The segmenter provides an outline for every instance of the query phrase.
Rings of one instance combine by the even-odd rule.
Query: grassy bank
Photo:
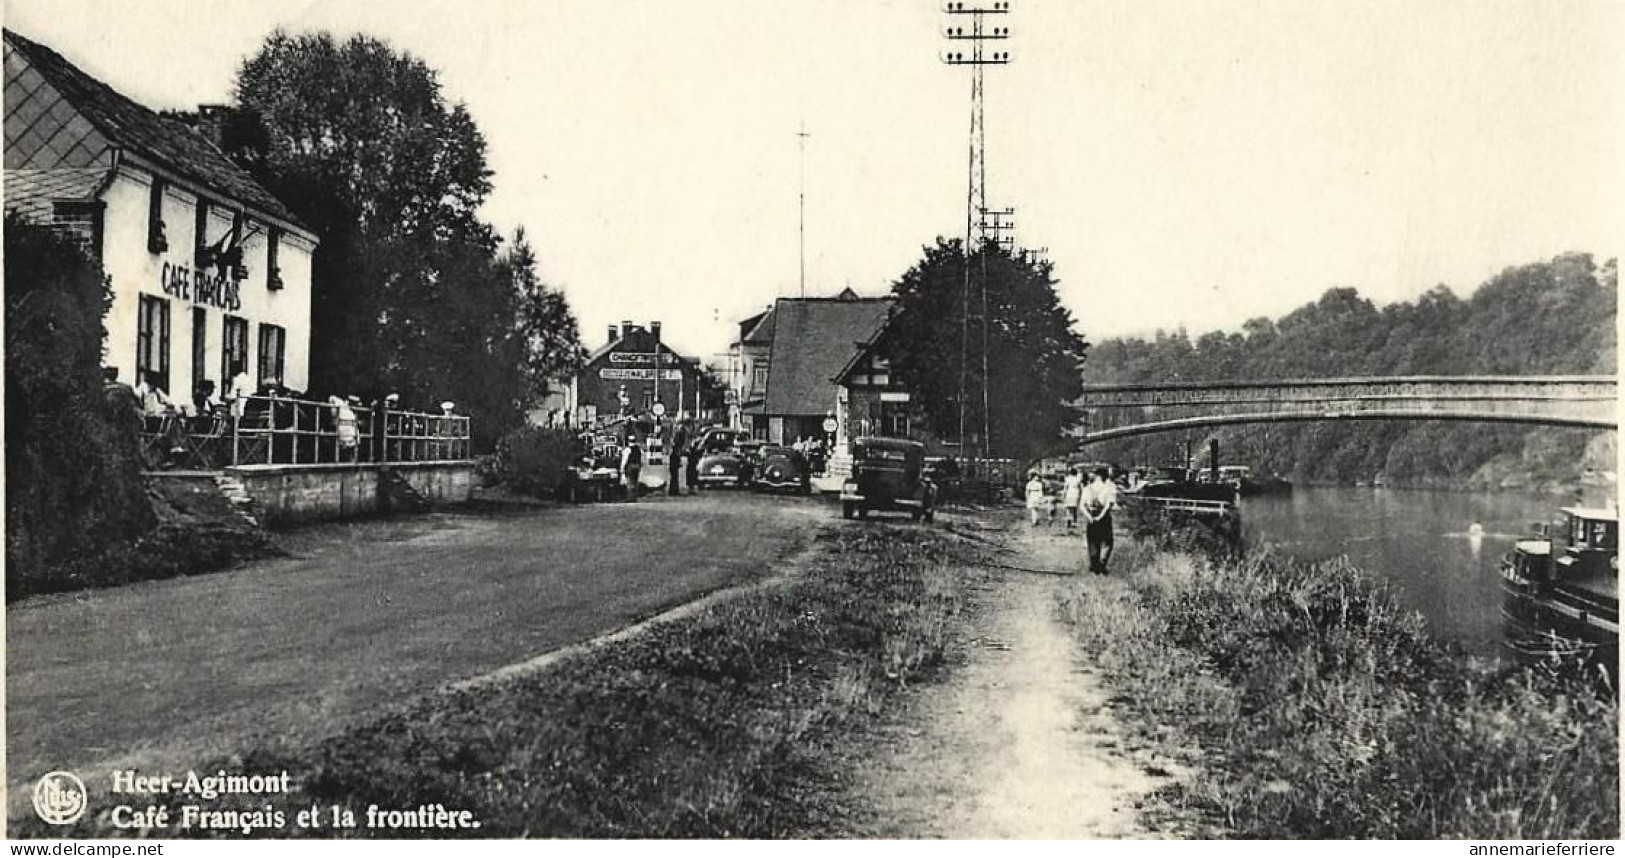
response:
[[[1160,811],[1210,825],[1216,833],[1253,838],[1618,838],[1618,700],[1584,679],[1557,678],[1529,669],[1477,669],[1432,639],[1419,615],[1402,610],[1380,584],[1343,562],[1304,564],[1267,554],[1242,561],[1209,561],[1189,552],[1132,542],[1119,557],[1125,579],[1084,582],[1064,606],[1080,641],[1094,654],[1143,738],[1179,753],[1197,770],[1185,784],[1159,795]]]
[[[418,831],[368,828],[295,830],[296,810],[313,804],[351,809],[364,826],[368,808],[409,809],[428,803],[471,812],[482,827],[467,834],[490,837],[777,837],[828,834],[852,813],[840,783],[855,738],[909,686],[939,674],[969,606],[968,594],[979,573],[967,570],[965,550],[939,530],[871,524],[830,526],[819,535],[807,564],[783,584],[767,587],[570,659],[540,673],[470,690],[431,695],[417,704],[311,747],[256,750],[195,766],[201,772],[290,771],[295,794],[271,802],[286,812],[285,826],[264,832],[271,836],[413,836]],[[71,836],[117,835],[108,817],[109,795],[92,795],[92,813]],[[59,836],[70,834],[18,818],[13,833]],[[261,807],[262,801],[221,799],[200,803],[212,809]],[[151,831],[154,836],[197,836],[201,831]]]

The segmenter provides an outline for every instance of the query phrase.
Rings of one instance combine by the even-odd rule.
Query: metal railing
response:
[[[405,411],[271,396],[253,395],[234,406],[220,405],[204,416],[175,413],[144,416],[141,437],[142,462],[149,469],[216,470],[229,466],[279,464],[386,464],[465,460],[470,458],[470,425],[468,416]]]
[[[1145,496],[1129,494],[1122,494],[1118,496],[1126,504],[1164,512],[1220,517],[1234,514],[1238,508],[1234,503],[1227,501],[1169,497]]]

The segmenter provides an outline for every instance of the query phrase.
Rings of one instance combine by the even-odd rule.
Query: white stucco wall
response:
[[[139,295],[153,295],[167,300],[170,308],[169,379],[172,396],[190,399],[193,375],[192,308],[204,308],[206,323],[203,377],[213,380],[221,391],[229,380],[220,378],[225,318],[228,314],[248,320],[248,372],[257,377],[260,324],[278,325],[286,331],[284,385],[301,391],[308,386],[309,362],[311,258],[315,245],[304,236],[284,229],[277,257],[283,288],[274,292],[267,288],[269,225],[251,210],[243,254],[249,276],[236,284],[236,309],[207,301],[194,290],[185,295],[166,293],[163,281],[165,266],[192,268],[194,263],[197,194],[176,180],[169,182],[162,207],[169,249],[159,255],[149,252],[147,244],[152,174],[128,164],[122,166],[102,196],[105,205],[102,249],[103,267],[110,276],[114,299],[106,322],[105,359],[126,383],[135,383]],[[216,202],[211,208],[206,237],[211,244],[232,227],[232,210]]]

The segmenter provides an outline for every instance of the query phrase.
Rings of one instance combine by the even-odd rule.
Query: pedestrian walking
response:
[[[643,456],[643,452],[638,437],[633,434],[628,437],[626,445],[623,449],[621,459],[621,473],[626,486],[627,500],[631,502],[637,501],[639,480]]]
[[[1040,523],[1041,514],[1046,504],[1046,494],[1044,484],[1037,470],[1031,470],[1029,474],[1029,479],[1025,487],[1025,497],[1032,527],[1037,527]]]
[[[1108,470],[1103,467],[1095,469],[1092,481],[1083,492],[1083,508],[1087,516],[1086,535],[1090,572],[1106,576],[1114,545],[1112,513],[1116,505],[1116,486],[1109,478]]]
[[[1074,530],[1078,521],[1079,509],[1082,503],[1082,497],[1084,486],[1084,479],[1080,467],[1072,466],[1068,470],[1063,486],[1062,497],[1062,503],[1066,512],[1066,527],[1068,531]]]

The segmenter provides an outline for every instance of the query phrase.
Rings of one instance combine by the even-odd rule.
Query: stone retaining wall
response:
[[[376,513],[383,510],[378,466],[367,464],[326,464],[322,465],[255,465],[225,468],[226,474],[241,481],[252,498],[260,520],[270,526],[343,518]],[[475,482],[473,461],[440,462],[395,464],[388,467],[401,474],[414,489],[435,506],[462,503],[470,500]]]

